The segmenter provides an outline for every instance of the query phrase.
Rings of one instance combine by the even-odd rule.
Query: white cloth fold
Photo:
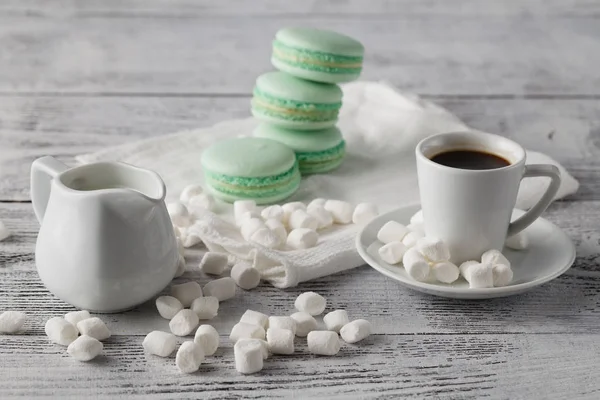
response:
[[[373,202],[383,211],[418,202],[417,179],[413,153],[416,143],[425,137],[438,133],[471,129],[448,111],[414,94],[405,94],[384,83],[374,82],[355,82],[343,86],[344,97],[338,125],[344,134],[348,153],[346,161],[339,169],[331,173],[304,178],[298,191],[289,201],[309,201],[317,197],[341,199],[354,203]],[[321,233],[319,243],[312,249],[285,252],[267,249],[244,241],[235,226],[230,223],[231,206],[221,203],[215,214],[208,214],[193,228],[209,249],[225,251],[240,259],[248,260],[260,269],[263,279],[280,288],[295,286],[301,282],[332,274],[364,264],[355,249],[354,240],[357,226],[338,226]],[[203,181],[199,160],[202,150],[217,140],[238,136],[251,135],[258,121],[249,118],[222,122],[211,127],[191,130],[118,146],[90,154],[78,156],[77,160],[84,163],[112,160],[121,161],[156,171],[161,175],[168,189],[170,199],[174,199],[185,185]],[[524,209],[530,208],[542,195],[547,185],[545,178],[532,178],[522,181],[516,207]],[[562,174],[562,183],[556,198],[575,193],[579,183],[558,163],[544,154],[527,151],[527,163],[551,163],[558,166]]]

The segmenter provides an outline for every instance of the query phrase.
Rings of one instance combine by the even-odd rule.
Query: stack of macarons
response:
[[[348,82],[357,79],[362,69],[364,49],[361,43],[347,36],[335,32],[310,28],[286,28],[277,32],[273,44],[271,63],[280,71],[265,73],[257,78],[251,103],[253,115],[262,122],[254,132],[255,137],[277,140],[294,150],[298,159],[300,171],[303,175],[328,172],[336,168],[343,162],[345,154],[345,143],[339,129],[335,127],[339,111],[342,105],[342,91],[337,83]]]
[[[335,32],[308,28],[285,28],[276,33],[271,62],[279,71],[265,73],[257,79],[251,104],[252,114],[262,122],[255,130],[252,137],[230,139],[216,143],[204,152],[201,160],[207,188],[215,197],[227,202],[250,199],[259,204],[275,203],[293,194],[299,187],[301,174],[311,174],[328,172],[338,167],[343,161],[345,154],[345,143],[339,129],[335,126],[342,103],[342,91],[336,83],[347,82],[357,79],[361,72],[364,49],[361,43],[351,38]]]

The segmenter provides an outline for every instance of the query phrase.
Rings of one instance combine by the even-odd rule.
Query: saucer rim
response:
[[[568,261],[565,265],[549,274],[527,282],[501,287],[472,289],[438,285],[433,283],[421,282],[407,279],[389,270],[383,266],[368,253],[368,249],[374,242],[365,247],[363,244],[367,230],[372,230],[372,226],[390,220],[391,215],[413,209],[415,213],[421,208],[418,202],[397,208],[382,214],[372,220],[360,229],[356,236],[355,246],[360,256],[369,266],[385,276],[391,278],[407,288],[424,293],[441,297],[460,299],[486,299],[510,296],[522,293],[555,279],[566,272],[574,263],[576,256],[576,250],[573,241],[567,236],[565,232],[553,223],[542,217],[538,218],[535,223],[545,223],[550,225],[552,230],[562,236],[571,253]],[[514,210],[519,214],[525,212],[515,208]]]

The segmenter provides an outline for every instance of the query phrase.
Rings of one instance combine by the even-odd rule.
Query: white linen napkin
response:
[[[418,141],[432,134],[470,129],[448,111],[416,95],[401,92],[386,83],[376,82],[354,82],[343,86],[344,96],[338,124],[347,142],[347,158],[340,168],[332,173],[304,178],[298,191],[289,201],[309,201],[317,197],[346,200],[353,203],[370,202],[377,204],[382,212],[404,205],[418,202],[418,196],[414,149]],[[263,279],[280,288],[295,286],[299,283],[365,264],[354,248],[355,225],[337,226],[321,233],[318,245],[311,249],[286,252],[264,248],[244,241],[235,226],[230,223],[231,206],[221,203],[215,214],[209,212],[194,229],[211,251],[226,251],[238,258],[252,262],[261,272]],[[176,199],[182,188],[191,183],[202,182],[202,170],[199,161],[202,150],[217,140],[239,136],[250,136],[258,121],[249,118],[222,122],[211,127],[191,130],[113,147],[91,154],[78,156],[77,160],[83,163],[112,160],[125,162],[156,171],[162,176],[168,189],[168,199]],[[548,184],[542,177],[523,180],[515,207],[525,209],[530,208],[542,195]],[[527,163],[553,163],[561,170],[562,182],[556,198],[560,198],[575,192],[580,184],[559,164],[544,154],[527,151]]]

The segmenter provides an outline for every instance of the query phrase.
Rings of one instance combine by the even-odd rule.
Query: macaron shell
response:
[[[337,121],[337,118],[326,121],[315,122],[313,121],[302,121],[286,120],[279,117],[272,116],[264,113],[257,109],[253,108],[251,111],[254,117],[255,117],[263,122],[271,123],[272,124],[283,128],[294,129],[304,131],[312,131],[319,130],[331,127],[335,125]]]
[[[275,71],[266,73],[258,77],[256,81],[255,90],[273,97],[277,97],[284,100],[290,100],[300,102],[314,103],[318,106],[323,105],[333,106],[334,109],[341,107],[343,93],[340,87],[334,84],[321,83],[304,80],[279,71]]]
[[[335,147],[343,140],[342,134],[337,127],[333,127],[317,131],[305,132],[282,128],[267,124],[260,124],[253,132],[254,137],[265,138],[279,141],[297,152],[314,152],[321,151]]]
[[[342,73],[335,74],[324,72],[311,70],[288,64],[275,58],[271,58],[272,65],[279,70],[300,78],[327,83],[342,83],[354,81],[360,76],[360,72],[348,74],[340,74]]]
[[[261,177],[283,173],[289,170],[296,161],[294,153],[290,148],[275,140],[248,137],[250,138],[237,138],[220,141],[205,150],[201,157],[201,163],[204,168],[216,173],[226,175],[248,177]]]
[[[279,30],[276,34],[275,38],[287,45],[295,47],[335,54],[347,56],[355,56],[362,57],[364,53],[364,46],[358,41],[350,37],[337,32],[326,30],[302,27],[292,27]]]

